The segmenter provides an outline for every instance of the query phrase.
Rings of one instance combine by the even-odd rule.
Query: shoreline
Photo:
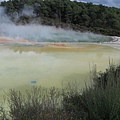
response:
[[[109,42],[103,42],[100,44],[112,47],[120,50],[120,37],[115,36],[111,36],[111,37],[113,40]]]
[[[98,42],[100,43],[96,42],[43,42],[31,41],[23,39],[15,38],[4,37],[0,37],[0,45],[3,46],[6,44],[7,45],[15,44],[22,45],[37,45],[41,47],[45,47],[45,46],[49,47],[62,48],[78,47],[77,45],[83,44],[87,44],[85,45],[90,44],[103,45],[112,47],[116,49],[119,49],[120,51],[120,37],[114,36],[110,36],[112,39],[112,41],[106,42]]]

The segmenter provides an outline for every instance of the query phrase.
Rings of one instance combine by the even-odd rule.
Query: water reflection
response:
[[[48,46],[43,47],[35,46],[0,46],[0,51],[1,49],[0,56],[0,61],[1,65],[0,70],[0,82],[1,80],[0,88],[14,88],[31,85],[31,81],[36,81],[34,85],[41,85],[44,87],[50,87],[52,86],[61,87],[61,82],[63,82],[75,80],[80,83],[80,87],[83,88],[84,83],[85,79],[88,82],[87,80],[89,75],[89,64],[94,65],[92,64],[96,64],[98,68],[98,71],[102,70],[106,70],[105,69],[108,65],[109,58],[111,58],[115,60],[113,61],[118,61],[120,57],[119,52],[120,54],[120,51],[109,47],[98,45],[94,45],[90,44],[92,45],[84,45],[74,46],[70,48],[59,48]]]

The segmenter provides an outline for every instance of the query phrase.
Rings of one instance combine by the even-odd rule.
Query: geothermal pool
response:
[[[68,81],[72,81],[76,80],[79,84],[81,88],[83,88],[85,81],[89,83],[89,79],[90,67],[92,67],[95,63],[97,66],[97,71],[103,70],[101,71],[103,71],[108,67],[109,63],[109,59],[113,59],[115,63],[119,62],[120,56],[120,51],[116,49],[107,46],[92,44],[84,44],[72,45],[72,47],[66,46],[68,47],[59,47],[55,45],[51,44],[48,45],[43,47],[37,46],[25,46],[21,45],[11,46],[0,46],[0,64],[1,62],[0,69],[0,89],[1,91],[5,89],[13,88],[17,89],[22,87],[26,88],[30,86],[36,85],[40,85],[44,87],[50,87],[55,86],[59,88],[61,88],[61,84],[64,84],[68,82]]]
[[[77,82],[80,89],[84,88],[85,82],[89,84],[90,82],[89,76],[90,72],[90,69],[94,66],[92,65],[97,65],[97,71],[105,71],[105,70],[109,65],[109,59],[113,59],[115,63],[118,63],[120,58],[120,50],[107,46],[103,45],[93,44],[81,44],[83,43],[75,44],[58,44],[55,43],[51,44],[47,44],[43,46],[31,45],[1,45],[0,48],[0,96],[0,101],[3,101],[3,95],[5,95],[5,93],[8,93],[9,89],[14,89],[23,91],[30,88],[35,85],[49,88],[54,86],[58,88],[62,88],[62,85],[66,85],[69,82]]]
[[[97,66],[97,71],[104,71],[109,65],[109,59],[113,60],[117,64],[120,59],[120,50],[108,46],[97,44],[93,44],[96,43],[109,42],[113,39],[111,37],[87,32],[83,33],[70,30],[65,30],[61,28],[32,24],[26,25],[15,25],[6,15],[4,16],[0,11],[0,97],[0,104],[2,100],[2,96],[8,93],[9,89],[23,90],[28,89],[35,85],[45,87],[51,87],[56,86],[54,87],[60,88],[65,85],[69,82],[76,81],[80,89],[84,88],[85,82],[89,84],[90,82],[89,77],[90,73],[90,69],[95,65]],[[80,43],[84,41],[86,43]],[[116,48],[116,43],[115,46]]]

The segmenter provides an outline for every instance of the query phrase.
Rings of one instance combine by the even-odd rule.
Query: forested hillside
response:
[[[18,23],[28,23],[35,19],[37,23],[41,23],[42,24],[60,26],[66,28],[64,27],[69,27],[76,30],[85,31],[90,31],[98,33],[100,33],[108,35],[115,35],[120,36],[120,10],[119,8],[109,7],[101,5],[95,5],[92,3],[86,3],[74,1],[66,0],[21,0],[11,0],[7,1],[1,2],[1,6],[3,6],[7,9],[5,11],[11,18],[11,19]],[[26,5],[28,11],[31,9],[32,14],[25,15],[23,12],[25,8]],[[18,17],[17,21],[15,21],[16,16]]]

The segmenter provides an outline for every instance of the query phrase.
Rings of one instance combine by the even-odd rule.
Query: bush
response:
[[[93,84],[90,86],[86,86],[86,87],[81,94],[81,92],[79,92],[79,88],[77,87],[77,83],[73,84],[69,84],[69,82],[67,87],[61,90],[59,90],[54,87],[50,89],[48,89],[40,87],[33,87],[31,91],[27,91],[23,94],[22,95],[20,91],[10,90],[10,92],[8,96],[8,104],[9,106],[8,111],[4,110],[4,106],[3,108],[2,106],[0,110],[1,120],[119,120],[120,118],[120,66],[116,66],[112,65],[103,73],[101,72],[97,74],[95,70],[93,73]]]
[[[120,66],[116,67],[112,65],[111,65],[109,69],[105,70],[107,71],[103,73],[99,73],[98,75],[94,75],[93,82],[95,83],[89,87],[88,86],[84,89],[82,94],[76,94],[74,97],[73,95],[69,96],[65,96],[64,98],[63,105],[64,103],[64,108],[71,116],[77,120],[119,120],[120,118],[120,80]]]
[[[61,94],[62,94],[59,90],[54,88],[48,89],[40,87],[33,87],[31,91],[26,91],[25,94],[21,94],[21,92],[20,91],[10,90],[10,92],[8,96],[8,100],[9,109],[8,114],[3,114],[4,112],[3,106],[2,108],[1,115],[2,117],[0,118],[5,118],[2,120],[8,120],[6,119],[8,115],[9,116],[10,119],[15,120],[64,120],[62,119],[67,120],[67,117],[63,110],[61,106]]]

